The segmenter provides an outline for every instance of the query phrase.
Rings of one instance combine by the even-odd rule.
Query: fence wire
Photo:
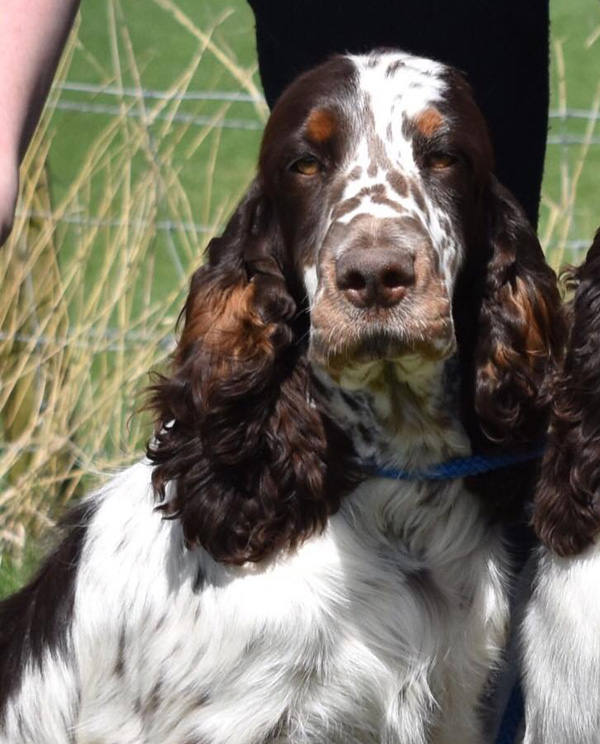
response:
[[[152,114],[135,108],[135,101],[163,101],[183,103],[226,103],[252,106],[266,105],[266,99],[239,91],[217,90],[202,90],[178,92],[147,88],[123,87],[110,84],[104,85],[72,81],[56,83],[53,89],[60,94],[51,98],[48,104],[51,108],[80,115],[124,116],[137,119],[144,118],[146,125],[152,125],[155,121],[167,120],[199,127],[212,127],[237,130],[260,131],[264,125],[257,115],[244,118],[227,118],[203,115],[182,111],[172,114],[163,111]],[[173,335],[150,335],[114,328],[98,333],[89,330],[86,338],[66,336],[59,338],[21,333],[0,332],[0,342],[11,341],[36,347],[76,345],[76,347],[112,353],[143,344],[154,343],[163,351],[171,351],[175,344]],[[33,210],[25,211],[17,209],[17,217],[60,224],[82,227],[119,228],[125,226],[151,228],[160,233],[192,233],[199,236],[216,233],[221,226],[168,220],[148,220],[98,217],[76,213],[57,215],[50,211]],[[570,120],[594,122],[598,119],[598,112],[589,109],[570,108],[563,110],[550,110],[551,131],[547,140],[548,146],[568,147],[581,144],[600,145],[600,136],[589,137],[564,131]],[[567,250],[577,253],[586,251],[589,246],[589,240],[567,240],[564,245]],[[562,132],[552,133],[552,124],[562,123]],[[127,102],[125,107],[106,102],[114,99]],[[89,100],[76,100],[72,96],[86,96]]]
[[[100,115],[114,117],[144,118],[147,125],[164,120],[200,127],[253,131],[261,131],[264,125],[257,116],[244,118],[229,118],[218,115],[210,116],[181,111],[172,114],[162,111],[153,113],[135,108],[135,101],[171,101],[181,103],[206,102],[257,105],[266,105],[265,97],[252,95],[239,91],[217,90],[202,90],[179,92],[139,87],[123,87],[110,84],[103,85],[73,81],[65,81],[54,85],[59,94],[50,101],[49,106],[57,110],[84,115]],[[600,135],[589,136],[565,131],[569,121],[576,120],[594,123],[598,118],[598,111],[576,108],[568,108],[564,110],[552,109],[549,113],[551,125],[547,143],[551,147],[563,147],[566,156],[569,147],[582,144],[600,145]],[[49,213],[34,212],[22,216],[81,226],[115,227],[129,224],[133,226],[149,225],[136,220],[110,219],[68,214],[56,217]],[[214,231],[214,226],[192,223],[180,223],[167,220],[160,220],[154,223],[154,228],[160,232],[184,231],[199,234],[206,234]],[[574,251],[583,250],[589,245],[586,241],[572,240],[565,244],[566,248]],[[103,99],[127,101],[126,107],[106,103]],[[75,100],[70,97],[76,94],[83,95],[94,100]],[[553,124],[562,124],[560,133],[552,131]]]
[[[94,84],[74,81],[65,81],[55,85],[55,90],[61,94],[54,97],[48,105],[55,109],[81,115],[125,116],[138,119],[143,117],[148,126],[161,119],[202,127],[215,127],[259,132],[264,126],[257,115],[245,118],[226,118],[179,111],[173,115],[163,111],[153,114],[145,109],[137,110],[135,101],[171,101],[181,103],[226,103],[247,105],[252,108],[258,104],[266,106],[266,99],[239,91],[217,90],[202,90],[179,92],[156,89]],[[116,228],[125,226],[151,228],[160,233],[191,233],[201,236],[217,232],[223,226],[188,222],[97,217],[78,213],[57,215],[50,211],[17,211],[17,217],[82,227]],[[593,145],[600,145],[600,136],[587,137],[565,131],[569,121],[576,120],[588,122],[597,120],[598,113],[590,109],[568,108],[564,110],[550,109],[551,132],[547,140],[548,146],[561,146],[567,153],[570,146],[586,143]],[[124,345],[134,346],[139,343],[156,342],[163,348],[172,349],[173,339],[160,337],[143,338],[138,334],[111,328],[102,334],[102,351],[121,351]],[[99,339],[81,340],[57,339],[16,333],[13,340],[41,345],[76,343],[91,348],[97,348]],[[588,240],[567,240],[563,245],[571,252],[584,252],[589,246]],[[552,124],[561,123],[563,132],[552,133]],[[105,101],[126,101],[126,106],[119,106]],[[86,96],[89,100],[74,100],[73,95]],[[7,334],[0,334],[0,340],[7,340]]]

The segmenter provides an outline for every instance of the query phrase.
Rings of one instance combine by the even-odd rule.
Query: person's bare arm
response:
[[[79,4],[79,0],[0,0],[0,246],[11,231],[18,188],[18,170],[37,124],[65,42]]]

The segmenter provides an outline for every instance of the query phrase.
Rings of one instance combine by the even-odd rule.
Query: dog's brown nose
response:
[[[355,306],[363,308],[379,306],[390,307],[400,302],[404,297],[408,288],[415,282],[414,257],[405,250],[387,248],[352,249],[342,254],[336,262],[336,285]]]

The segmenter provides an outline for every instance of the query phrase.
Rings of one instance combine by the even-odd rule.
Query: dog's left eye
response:
[[[426,156],[425,163],[426,167],[435,170],[442,170],[450,167],[457,162],[457,158],[453,155],[443,152],[434,152]]]
[[[306,156],[296,161],[290,166],[291,170],[305,176],[313,176],[318,174],[322,169],[322,164],[315,158],[311,156]]]

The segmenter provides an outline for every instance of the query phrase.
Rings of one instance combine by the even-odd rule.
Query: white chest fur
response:
[[[440,489],[372,479],[352,494],[321,536],[306,541],[297,552],[260,567],[229,568],[216,564],[203,551],[185,552],[177,523],[162,521],[152,509],[148,467],[138,464],[109,488],[90,531],[79,578],[74,635],[80,703],[75,722],[77,744],[113,741],[123,744],[241,744],[331,742],[419,744],[480,741],[475,704],[501,644],[507,613],[502,577],[502,549],[497,535],[482,521],[476,501],[457,484]],[[99,655],[97,637],[106,639]]]
[[[600,698],[600,608],[598,585],[600,573],[600,544],[596,542],[578,556],[562,558],[540,548],[539,560],[522,630],[523,670],[526,716],[525,744],[533,744],[542,741],[546,744],[597,744],[600,740],[600,712],[598,702]]]

